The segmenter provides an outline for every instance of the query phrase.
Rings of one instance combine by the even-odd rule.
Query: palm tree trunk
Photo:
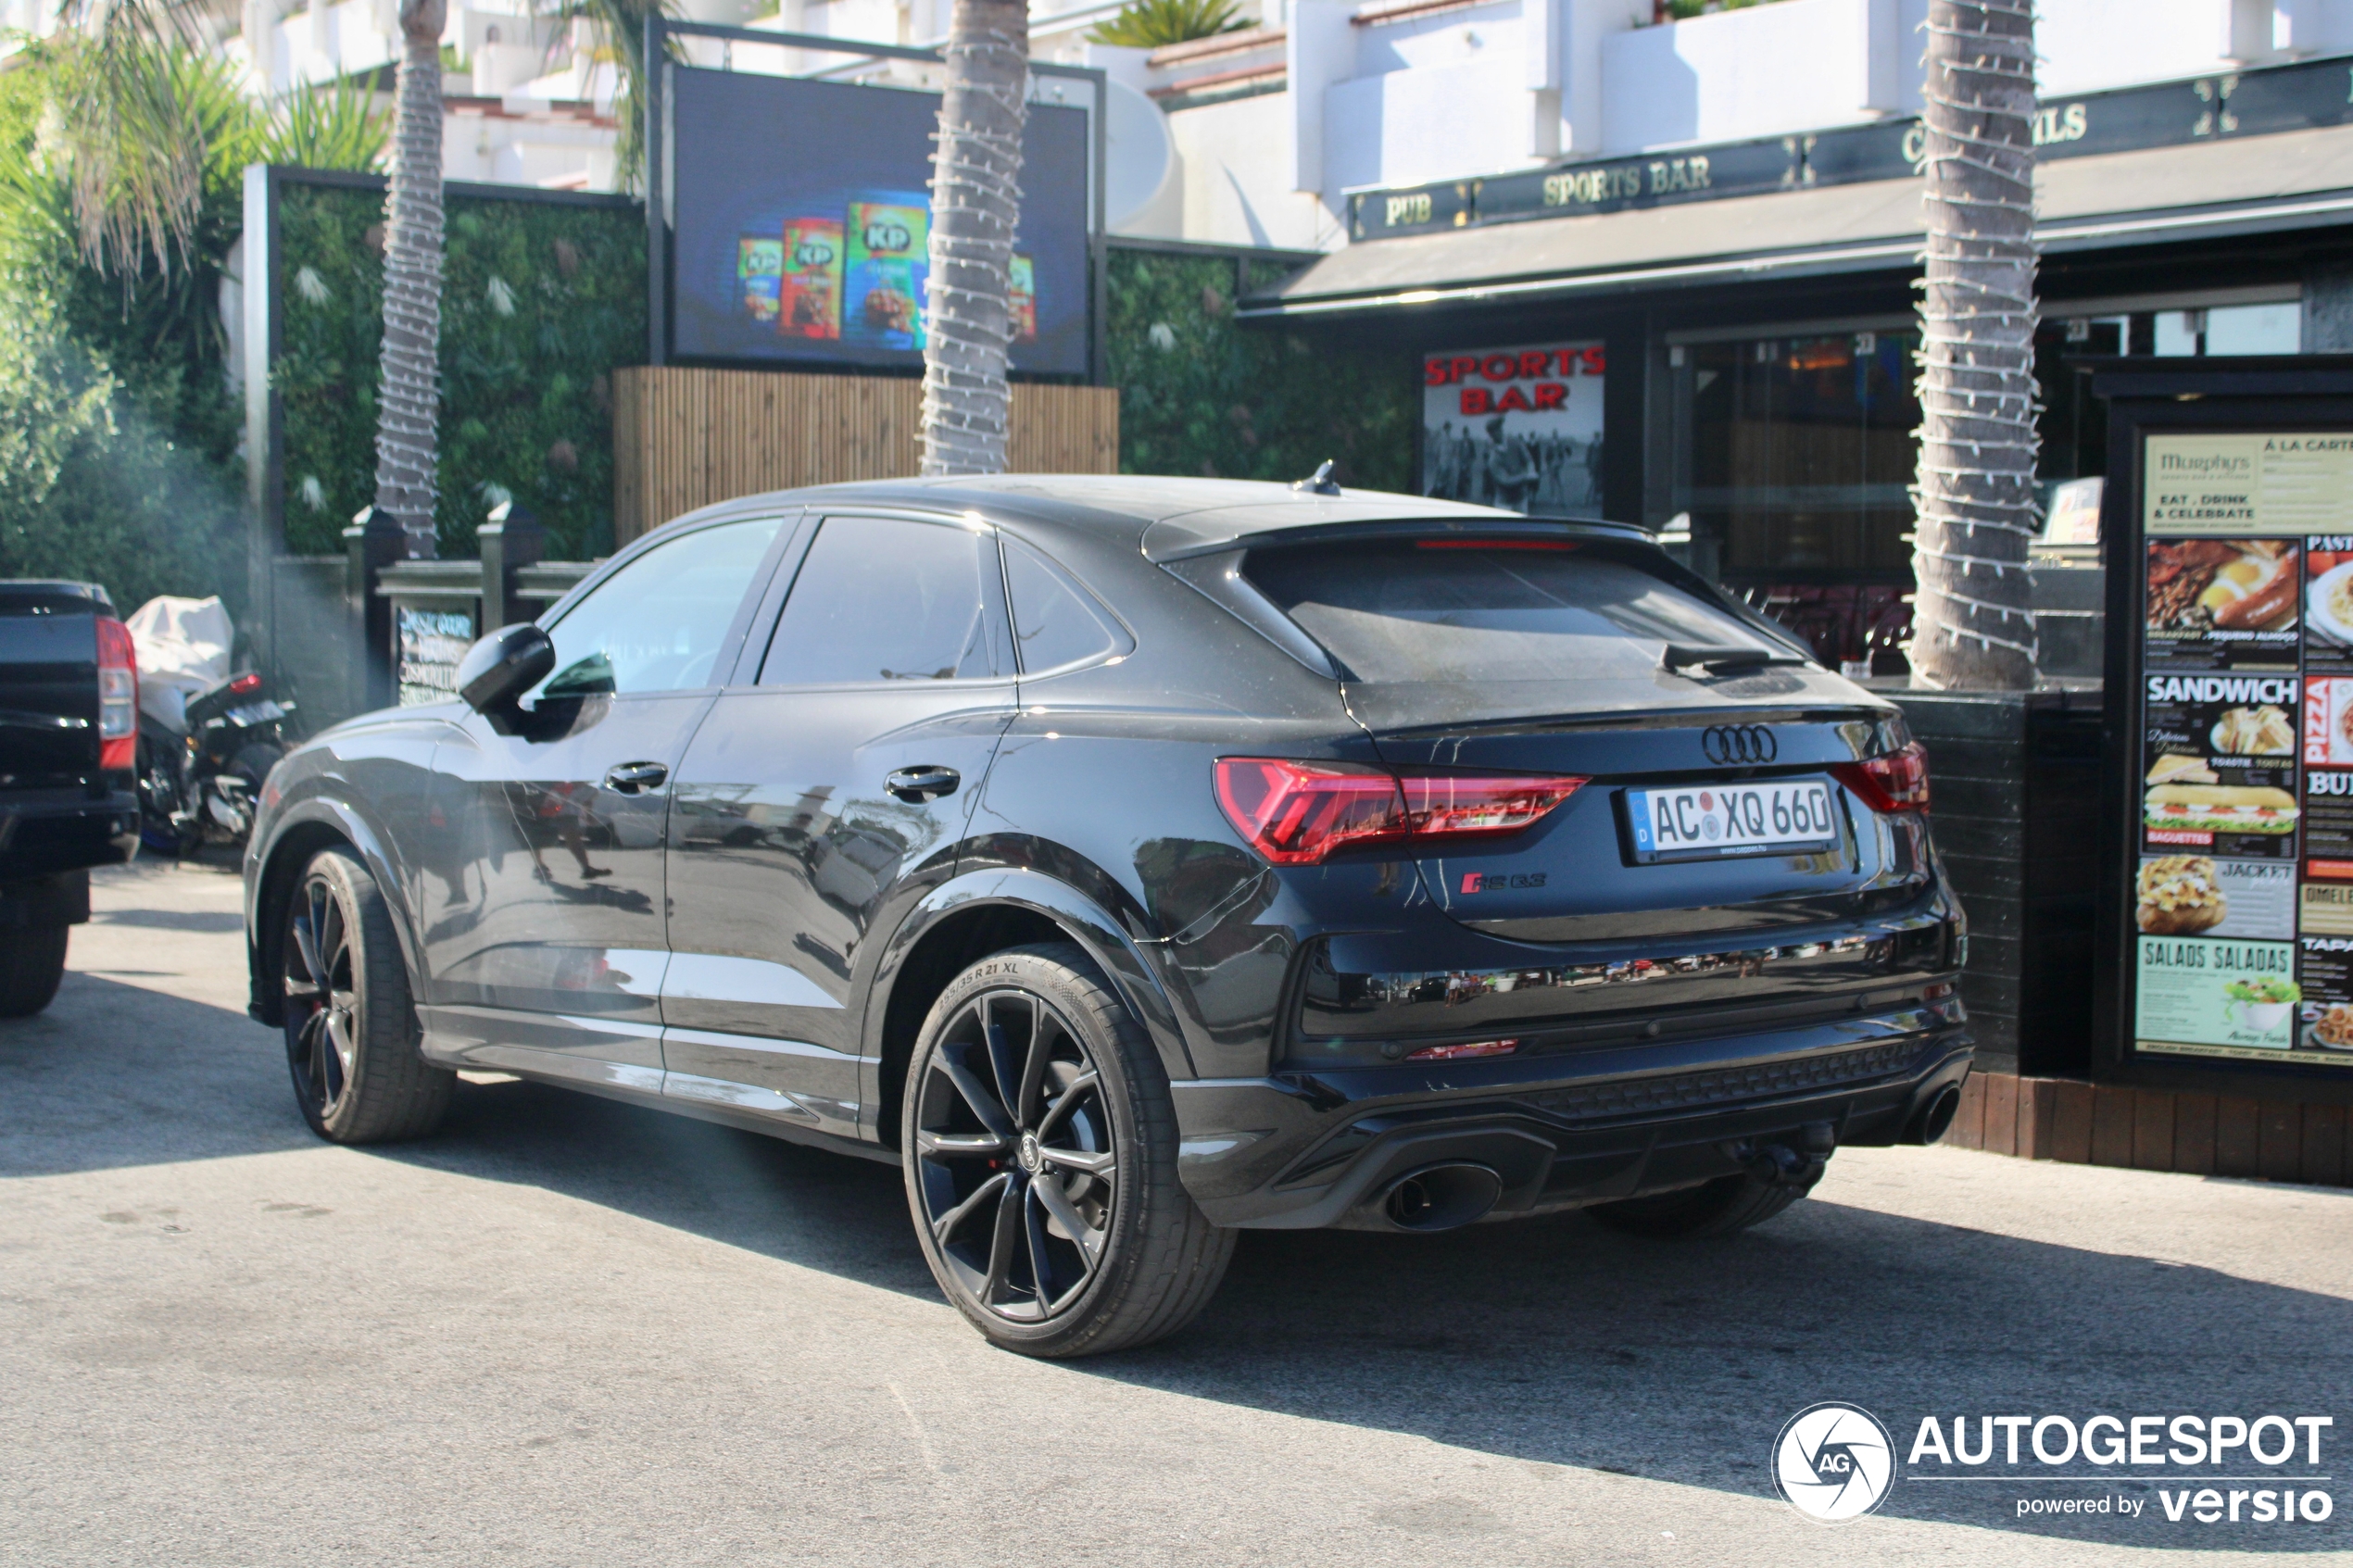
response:
[[[1930,0],[1925,93],[1927,242],[1917,487],[1916,621],[1910,654],[1914,684],[1937,688],[2024,689],[2033,684],[2037,644],[2026,549],[2038,520],[2032,342],[2036,319],[2032,210],[2034,70],[2032,0]]]
[[[1010,401],[1006,365],[1011,339],[1010,268],[1019,208],[1022,137],[1026,113],[1028,28],[1026,0],[954,0],[932,191],[921,441],[924,475],[992,473],[1004,470]]]
[[[384,320],[378,405],[376,512],[401,528],[409,558],[433,558],[436,554],[438,327],[444,246],[441,72],[440,38],[446,17],[446,0],[401,0],[404,54],[398,69],[393,161],[386,201]]]

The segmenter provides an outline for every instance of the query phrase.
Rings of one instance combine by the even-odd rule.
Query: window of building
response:
[[[1919,332],[1891,322],[1670,344],[1667,358],[1676,422],[1669,512],[1689,514],[1695,544],[1731,584],[1908,583],[1919,404],[1915,392]],[[2290,287],[2269,298],[2254,288],[2205,306],[2182,296],[2069,304],[2046,301],[2035,342],[2035,369],[2044,410],[2038,470],[2047,506],[2063,483],[2105,474],[2107,422],[2079,361],[2119,355],[2201,356],[2300,353],[2302,307]]]
[[[2108,434],[2104,406],[2090,393],[2090,369],[2075,362],[2119,355],[2184,357],[2296,354],[2302,352],[2302,305],[2290,290],[2285,297],[2199,306],[2173,299],[2101,302],[2088,306],[2046,301],[2035,341],[2036,377],[2044,407],[2038,470],[2047,507],[2060,483],[2105,475]]]
[[[1903,330],[1862,330],[1686,344],[1669,347],[1669,367],[1679,418],[1672,510],[1690,514],[1694,536],[1713,540],[1722,576],[1732,583],[1788,581],[1899,582],[1908,571],[1914,445],[1920,412],[1912,389],[1919,333]]]

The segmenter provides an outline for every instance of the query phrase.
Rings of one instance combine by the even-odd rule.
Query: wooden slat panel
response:
[[[2128,1167],[2132,1164],[2134,1113],[2134,1091],[2128,1086],[2095,1085],[2091,1162],[2105,1166]]]
[[[2165,1171],[2174,1169],[2175,1139],[2175,1104],[2172,1091],[2141,1088],[2134,1093],[2132,1165],[2144,1170]]]
[[[2258,1136],[2259,1108],[2257,1101],[2242,1097],[2218,1097],[2215,1173],[2227,1176],[2253,1176],[2259,1174]]]
[[[2007,1155],[2016,1154],[2018,1077],[2008,1073],[1994,1073],[1987,1076],[1984,1102],[1983,1148],[1986,1151]]]
[[[2052,1160],[2056,1140],[2059,1083],[2051,1079],[2021,1078],[2019,1093],[2018,1136],[2017,1153],[2021,1157],[2041,1160]]]
[[[1983,1148],[1983,1111],[1986,1074],[1973,1073],[1964,1081],[1960,1100],[1952,1124],[1943,1141],[1958,1148]]]
[[[911,476],[917,471],[921,383],[905,377],[833,376],[662,367],[617,371],[614,383],[615,537],[618,545],[687,511],[735,496],[813,484]],[[1020,383],[1013,387],[1007,464],[1014,472],[1115,473],[1118,455],[1118,392],[1114,389]]]
[[[2335,1184],[2341,1177],[2347,1118],[2344,1106],[2307,1104],[2303,1108],[2303,1149],[2301,1180],[2315,1184]]]
[[[2094,1092],[2091,1084],[2063,1079],[2056,1084],[2056,1102],[2050,1156],[2057,1160],[2078,1163],[2091,1163],[2094,1112]]]
[[[2173,1169],[2188,1173],[2211,1174],[2216,1171],[2217,1103],[2215,1096],[2183,1092],[2176,1096]]]
[[[2299,1177],[2302,1160],[2301,1107],[2294,1103],[2269,1101],[2261,1102],[2259,1116],[2259,1173],[2267,1180],[2294,1181]]]

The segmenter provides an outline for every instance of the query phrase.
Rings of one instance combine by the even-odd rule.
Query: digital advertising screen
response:
[[[749,361],[917,366],[925,347],[930,178],[940,97],[930,93],[677,67],[672,75],[669,187],[673,222],[672,352],[681,357]],[[1088,224],[1089,128],[1085,109],[1032,103],[1028,111],[1021,174],[1022,209],[1012,270],[1014,370],[1085,375],[1089,370],[1088,310],[1091,289]]]

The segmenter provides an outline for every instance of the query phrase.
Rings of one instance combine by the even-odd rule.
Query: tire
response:
[[[1212,1226],[1177,1181],[1177,1129],[1166,1076],[1150,1040],[1076,947],[1049,943],[1010,949],[975,963],[947,987],[929,1011],[912,1051],[900,1123],[908,1196],[920,1246],[945,1295],[983,1335],[1000,1348],[1040,1358],[1076,1358],[1135,1348],[1172,1335],[1192,1322],[1214,1293],[1230,1260],[1236,1233]]]
[[[456,1075],[424,1061],[407,967],[394,930],[394,915],[370,872],[351,850],[340,846],[321,851],[306,866],[284,916],[280,965],[286,985],[283,1031],[297,1104],[315,1133],[330,1142],[359,1145],[426,1136],[437,1129],[450,1104]]]
[[[257,741],[241,747],[232,759],[226,771],[247,780],[253,799],[258,802],[269,774],[288,749],[279,742]]]
[[[66,963],[70,924],[61,922],[16,927],[6,931],[0,944],[0,1018],[22,1018],[39,1013],[52,1001],[59,986]]]
[[[1597,1223],[1625,1234],[1657,1238],[1724,1236],[1760,1224],[1783,1211],[1811,1190],[1811,1186],[1770,1184],[1745,1173],[1718,1178],[1693,1188],[1592,1206],[1584,1210]]]

